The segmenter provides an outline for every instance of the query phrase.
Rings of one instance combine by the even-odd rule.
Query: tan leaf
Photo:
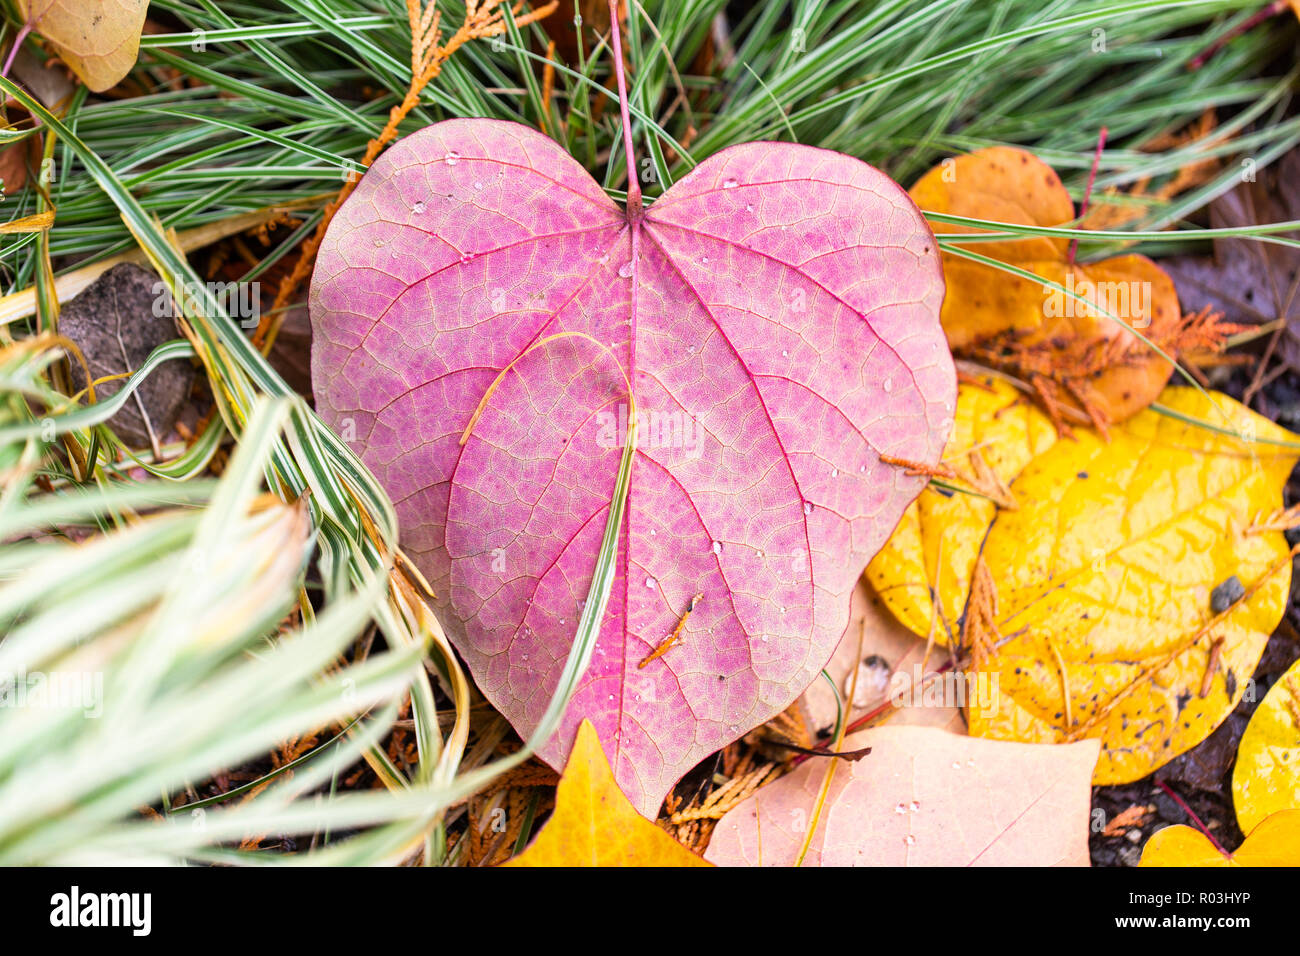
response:
[[[1099,750],[1095,740],[1061,746],[1040,746],[974,739],[931,728],[883,726],[848,736],[843,749],[871,748],[871,754],[837,769],[804,864],[811,866],[903,866],[1087,865],[1092,770]],[[762,788],[722,818],[704,858],[720,866],[792,866],[803,840],[825,772],[824,760],[810,760],[792,773]]]
[[[909,693],[918,684],[918,675],[932,674],[949,662],[948,652],[936,646],[925,661],[926,644],[893,617],[869,583],[863,578],[853,592],[850,624],[834,655],[825,667],[846,706],[848,721],[897,698],[904,706],[894,708],[887,718],[891,726],[928,726],[966,734],[965,722],[951,686],[940,679],[934,693]],[[819,678],[805,691],[804,700],[814,727],[825,730],[833,727],[836,715],[836,698],[825,678]],[[847,706],[854,668],[859,668],[855,706]]]
[[[33,29],[52,44],[59,56],[93,92],[101,92],[113,86],[126,76],[137,61],[139,42],[148,7],[148,0],[17,0],[19,13]]]

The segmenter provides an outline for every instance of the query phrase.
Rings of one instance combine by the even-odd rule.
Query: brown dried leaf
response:
[[[153,272],[125,262],[107,271],[60,310],[59,331],[79,346],[95,379],[137,370],[156,346],[180,336],[168,308],[154,308],[159,301],[159,279]],[[161,364],[141,385],[130,400],[107,423],[131,447],[150,447],[153,437],[162,438],[173,424],[190,391],[195,372],[187,361],[175,360]],[[121,379],[95,386],[96,399],[101,400],[116,393],[122,386]],[[87,386],[80,363],[70,362],[73,386],[79,390]]]
[[[117,84],[134,67],[138,54],[139,41],[148,8],[148,0],[101,0],[93,4],[82,0],[17,0],[18,12],[33,29],[50,42],[61,58],[93,92],[102,92]]]

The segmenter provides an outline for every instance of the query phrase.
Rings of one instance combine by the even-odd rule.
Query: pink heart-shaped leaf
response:
[[[485,695],[525,736],[537,724],[557,683],[591,579],[619,466],[632,382],[640,427],[614,588],[591,666],[543,758],[562,766],[582,717],[592,719],[624,791],[643,813],[652,814],[685,769],[790,704],[825,664],[846,627],[853,583],[925,481],[879,456],[935,463],[951,426],[956,376],[937,317],[944,289],[933,235],[905,193],[880,172],[845,155],[798,145],[758,143],[732,147],[704,161],[639,215],[628,216],[557,143],[523,126],[490,120],[452,120],[410,135],[380,158],[336,216],[320,249],[310,298],[314,332],[312,371],[319,412],[356,448],[396,502],[405,548],[435,585],[447,629]],[[696,594],[702,596],[675,645],[643,667],[638,666],[671,635]],[[459,439],[486,392],[509,365],[464,446]]]

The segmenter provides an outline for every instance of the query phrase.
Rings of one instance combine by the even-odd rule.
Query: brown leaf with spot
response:
[[[59,331],[79,346],[95,379],[136,371],[156,346],[181,336],[171,315],[171,300],[155,273],[128,262],[112,267],[61,309]],[[171,429],[190,390],[195,371],[188,361],[175,360],[164,363],[146,378],[127,403],[108,420],[108,424],[124,442],[135,448],[151,447]],[[95,385],[97,401],[113,395],[122,387],[122,379]],[[74,389],[84,389],[87,383],[79,361],[69,362]]]
[[[60,57],[93,92],[103,92],[121,81],[135,64],[149,0],[101,0],[92,4],[84,0],[17,0],[18,12],[31,27],[52,45]]]

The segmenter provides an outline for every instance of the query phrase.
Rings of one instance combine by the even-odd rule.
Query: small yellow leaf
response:
[[[1175,825],[1159,830],[1148,840],[1139,863],[1141,867],[1253,867],[1300,866],[1300,810],[1284,810],[1269,816],[1254,829],[1235,853],[1225,857],[1200,831],[1184,825]]]
[[[558,787],[555,812],[525,851],[504,865],[527,867],[583,867],[606,866],[641,867],[706,867],[711,865],[678,843],[669,834],[639,814],[616,784],[593,724],[584,719]]]
[[[0,224],[0,234],[10,234],[39,232],[49,228],[53,225],[55,217],[55,211],[51,209],[5,223]]]
[[[866,576],[893,615],[920,637],[928,637],[934,604],[932,594],[938,581],[940,621],[935,630],[936,643],[948,646],[966,605],[973,568],[998,507],[988,498],[955,492],[949,496],[929,486],[906,511],[895,532],[867,568]],[[1031,459],[1055,443],[1057,435],[1048,418],[1006,382],[991,376],[974,384],[960,384],[952,432],[942,461],[962,476],[969,476],[976,465],[971,456],[977,454],[999,480],[1008,485]]]
[[[969,712],[972,735],[1045,743],[1096,737],[1104,744],[1093,782],[1109,785],[1137,780],[1204,740],[1237,704],[1286,605],[1290,574],[1289,547],[1282,532],[1251,530],[1252,522],[1282,506],[1282,490],[1298,454],[1275,445],[1246,441],[1146,409],[1115,430],[1109,445],[1090,431],[1057,443],[1030,463],[1011,487],[1020,509],[998,513],[982,551],[997,594],[999,647],[982,663],[998,706]],[[1173,412],[1268,440],[1292,440],[1296,437],[1223,395],[1204,396],[1191,388],[1169,388],[1160,397]],[[1212,591],[1233,576],[1243,585],[1247,596],[1219,616],[1212,608]]]
[[[1233,776],[1233,795],[1238,823],[1243,832],[1250,832],[1267,817],[1282,810],[1300,809],[1300,662],[1296,662],[1278,681],[1260,703],[1240,741]]]
[[[17,0],[19,13],[33,29],[51,43],[60,57],[93,92],[101,92],[113,86],[126,76],[137,61],[139,42],[148,7],[148,0],[102,0],[92,3],[85,0]]]

